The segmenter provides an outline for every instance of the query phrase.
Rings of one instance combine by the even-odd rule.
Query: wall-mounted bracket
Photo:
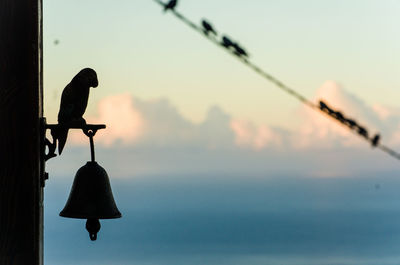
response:
[[[94,159],[93,138],[97,131],[101,129],[105,129],[107,125],[101,124],[88,124],[80,122],[78,123],[74,122],[63,124],[46,124],[46,118],[42,117],[41,120],[41,128],[42,132],[41,143],[41,153],[42,157],[41,162],[41,176],[42,187],[44,187],[45,180],[48,178],[48,173],[45,172],[45,162],[48,160],[57,156],[55,152],[58,144],[57,134],[57,130],[62,129],[81,129],[84,134],[90,138],[92,160]],[[49,128],[52,140],[51,142],[46,136],[46,132]]]
[[[106,127],[106,125],[102,124],[84,124],[80,125],[72,124],[71,125],[65,124],[46,124],[44,129],[50,129],[50,133],[52,137],[52,141],[45,137],[44,145],[48,148],[48,152],[44,154],[45,161],[46,161],[56,156],[55,151],[57,147],[57,138],[55,137],[57,129],[81,129],[84,134],[89,137],[94,136],[98,130],[107,128]]]

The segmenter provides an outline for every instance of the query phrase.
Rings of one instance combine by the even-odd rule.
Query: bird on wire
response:
[[[170,0],[169,2],[164,5],[164,12],[166,12],[168,10],[174,10],[177,4],[177,0]]]
[[[228,49],[231,47],[233,47],[234,43],[231,39],[226,36],[223,36],[222,39],[221,45]]]
[[[79,126],[87,124],[85,120],[82,116],[85,112],[87,106],[89,95],[89,91],[90,87],[98,87],[98,81],[96,72],[90,68],[83,68],[78,74],[74,76],[70,83],[63,90],[61,99],[60,108],[58,115],[58,120],[59,126],[54,134],[55,137],[58,141],[58,152],[61,154],[66,142],[68,134],[68,126]]]
[[[233,43],[234,52],[237,56],[242,57],[246,57],[250,56],[248,54],[243,47],[242,47],[238,44],[237,43]]]
[[[211,24],[207,21],[203,19],[202,22],[203,31],[205,35],[209,35],[209,33],[212,33],[214,35],[218,35],[217,33]]]
[[[380,138],[380,134],[376,134],[371,140],[371,143],[373,147],[375,147],[379,144]]]
[[[368,132],[366,128],[361,126],[358,126],[357,130],[358,134],[366,139],[369,139],[368,134]]]
[[[293,89],[287,86],[276,78],[253,63],[246,58],[247,53],[242,47],[238,46],[240,49],[234,48],[235,42],[225,36],[222,36],[221,40],[216,40],[215,38],[211,38],[205,31],[204,24],[203,28],[198,26],[192,21],[181,13],[173,12],[177,19],[186,24],[193,29],[199,32],[217,45],[224,47],[231,54],[240,58],[242,62],[269,81],[273,83],[282,90],[301,101],[301,102],[315,110],[318,109],[346,126],[357,133],[371,143],[373,147],[377,147],[389,155],[399,160],[400,160],[400,154],[392,149],[380,143],[381,137],[378,133],[371,139],[369,138],[367,129],[359,125],[355,120],[347,118],[342,114],[343,118],[336,114],[336,111],[327,106],[325,102],[321,101],[319,106],[315,104]],[[172,0],[167,3],[163,3],[162,0],[154,0],[163,7],[165,11],[169,9],[174,9],[176,5],[176,1]],[[243,51],[239,50],[243,49]]]

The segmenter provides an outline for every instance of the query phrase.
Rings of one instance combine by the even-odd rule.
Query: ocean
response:
[[[123,218],[101,221],[102,226],[97,241],[90,242],[84,220],[64,218],[57,216],[65,204],[73,179],[53,177],[47,183],[45,193],[45,264],[58,265],[129,265],[171,264],[178,265],[259,265],[311,265],[315,264],[328,265],[390,265],[400,264],[400,178],[390,171],[377,176],[365,176],[329,178],[315,178],[300,176],[169,176],[146,176],[129,179],[111,179],[114,196]]]

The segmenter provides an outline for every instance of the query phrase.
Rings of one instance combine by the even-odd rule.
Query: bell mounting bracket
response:
[[[55,136],[56,130],[60,128],[67,129],[81,129],[84,134],[90,139],[91,157],[91,161],[95,161],[93,136],[97,133],[98,130],[107,128],[105,124],[90,124],[82,123],[60,124],[47,124],[45,116],[41,120],[41,152],[42,160],[41,171],[41,181],[43,188],[48,177],[48,173],[45,172],[45,162],[50,159],[56,157],[57,140]],[[52,140],[51,142],[46,136],[46,132],[49,128],[50,133]]]

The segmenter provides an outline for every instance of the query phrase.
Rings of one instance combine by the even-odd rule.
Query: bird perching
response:
[[[240,58],[245,59],[246,59],[250,56],[248,54],[243,47],[240,46],[237,42],[232,40],[228,37],[224,35],[221,40],[220,45],[222,46]]]
[[[218,35],[216,31],[211,24],[207,21],[203,19],[202,21],[202,25],[204,34],[208,36],[210,33],[214,35],[215,36],[217,36]]]
[[[174,10],[174,8],[175,8],[177,4],[177,0],[170,0],[168,3],[164,4],[164,12],[166,12],[168,10]]]
[[[176,1],[172,0],[167,3],[162,2],[162,0],[153,0],[162,6],[163,6],[165,11],[171,9],[176,18],[201,34],[216,45],[222,48],[240,60],[244,64],[266,79],[274,84],[280,89],[297,99],[305,105],[318,112],[323,113],[334,120],[350,129],[364,139],[371,143],[372,146],[380,149],[391,156],[399,160],[400,160],[400,154],[392,149],[380,143],[381,137],[379,133],[375,134],[375,136],[371,138],[368,136],[368,132],[366,128],[358,125],[353,119],[346,119],[345,122],[338,112],[334,115],[327,113],[325,109],[311,101],[301,94],[288,86],[275,77],[264,70],[252,62],[249,58],[249,54],[246,49],[225,35],[222,35],[221,38],[212,32],[213,27],[207,21],[203,20],[200,26],[173,8],[176,6]]]
[[[90,88],[99,86],[96,72],[90,68],[84,68],[79,72],[63,90],[61,99],[60,108],[58,115],[59,128],[55,131],[53,136],[58,142],[58,152],[61,154],[66,142],[68,134],[68,127],[75,126],[81,126],[87,124],[83,116],[87,106]]]

